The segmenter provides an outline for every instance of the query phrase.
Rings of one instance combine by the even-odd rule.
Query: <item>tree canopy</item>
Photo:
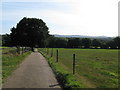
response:
[[[116,47],[120,48],[120,37],[117,37],[113,39],[116,46]]]
[[[82,40],[82,44],[84,47],[85,48],[89,48],[91,45],[91,40],[88,38],[83,38]]]
[[[67,47],[72,48],[77,48],[81,46],[82,46],[82,42],[80,38],[69,38],[68,40]]]
[[[120,37],[116,37],[111,40],[109,40],[109,41],[105,39],[105,40],[96,39],[84,38],[83,39],[79,38],[68,38],[54,37],[53,35],[49,35],[49,36],[48,38],[44,40],[44,44],[43,41],[41,46],[43,46],[49,48],[99,48],[97,47],[105,49],[111,49],[109,48],[114,49],[119,49],[120,47],[119,42],[120,44]],[[2,37],[0,38],[2,41],[2,46],[13,46],[11,42],[11,36],[8,34],[3,34],[5,35],[0,35]]]
[[[22,46],[37,47],[35,46],[43,47],[44,44],[45,46],[45,42],[46,38],[50,35],[49,34],[48,28],[46,24],[42,19],[32,18],[28,18],[24,17],[22,20],[21,19],[19,23],[17,23],[16,29],[14,26],[11,30],[11,35],[10,33],[13,45],[18,46]]]
[[[94,46],[96,48],[101,46],[101,42],[99,40],[95,39],[93,39],[92,42],[92,46]]]
[[[37,47],[42,47],[59,48],[103,48],[107,49],[108,48],[119,49],[120,47],[119,42],[120,44],[120,38],[119,36],[111,39],[109,38],[105,39],[107,38],[97,39],[99,38],[94,39],[96,38],[74,38],[56,37],[53,35],[49,35],[49,33],[48,29],[49,29],[46,24],[42,19],[34,18],[27,18],[25,17],[19,21],[16,26],[16,27],[11,28],[11,32],[9,36],[9,34],[4,35],[0,35],[2,36],[0,39],[2,39],[2,44],[3,46],[7,46],[26,47],[32,47],[30,48]],[[1,41],[0,43],[1,45]]]

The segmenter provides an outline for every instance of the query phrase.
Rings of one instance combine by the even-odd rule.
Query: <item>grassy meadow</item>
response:
[[[73,54],[77,55],[76,56],[76,69],[74,77],[87,88],[117,88],[118,86],[118,52],[119,52],[118,50],[110,49],[66,49],[60,48],[62,49],[58,49],[59,53],[58,58],[59,56],[59,60],[58,64],[65,70],[71,73],[72,73],[72,66]],[[53,55],[52,59],[51,59],[53,63],[56,63],[56,52],[57,48],[54,48],[53,51]],[[48,48],[50,49],[39,49],[43,52],[47,52],[47,56],[51,57],[51,53],[52,49]]]

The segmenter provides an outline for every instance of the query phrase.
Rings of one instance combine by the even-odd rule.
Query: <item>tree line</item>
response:
[[[46,48],[44,47],[51,48],[94,48],[98,49],[96,48],[109,49],[119,49],[120,47],[120,37],[116,37],[112,39],[114,40],[107,40],[109,41],[98,39],[82,38],[68,38],[54,37],[53,35],[49,35],[49,36],[45,41],[40,43],[40,46],[39,44],[34,47]],[[2,35],[2,46],[8,46],[10,47],[15,46],[12,42],[10,34],[6,34]]]
[[[19,21],[16,26],[17,27],[13,27],[9,30],[12,32],[9,34],[0,35],[2,36],[2,46],[7,46],[11,47],[13,46],[18,48],[21,47],[31,47],[32,50],[32,52],[34,47],[45,48],[45,47],[52,48],[102,48],[109,49],[107,48],[115,49],[120,48],[120,44],[119,46],[120,41],[120,37],[116,37],[109,41],[97,39],[83,38],[66,38],[54,37],[54,36],[49,34],[49,29],[45,22],[41,19],[35,18],[27,18],[25,17]]]
[[[48,40],[48,42],[47,47],[52,48],[96,48],[111,49],[109,48],[114,49],[119,49],[120,47],[120,37],[116,37],[111,40],[107,41],[105,40],[97,39],[83,38],[62,38],[51,36],[50,36]]]

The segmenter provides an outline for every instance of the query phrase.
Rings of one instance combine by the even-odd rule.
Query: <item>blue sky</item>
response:
[[[2,7],[2,23],[1,22],[0,25],[2,24],[2,32],[0,33],[10,33],[10,28],[11,28],[17,24],[23,17],[25,17],[34,18],[32,17],[43,19],[43,20],[47,25],[49,28],[50,34],[54,34],[71,35],[80,35],[99,36],[117,36],[118,34],[118,1],[120,0],[65,0],[29,0],[23,1],[25,0],[18,0],[16,3],[15,0],[5,0],[3,1],[2,2],[2,6],[0,4],[0,7]]]

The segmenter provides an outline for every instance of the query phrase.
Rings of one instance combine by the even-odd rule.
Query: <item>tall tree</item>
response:
[[[2,46],[12,46],[11,42],[11,38],[9,34],[5,34],[3,35],[2,36]]]
[[[80,48],[78,47],[82,46],[82,42],[80,38],[69,38],[68,40],[67,47],[70,48]]]
[[[92,46],[94,46],[96,48],[101,46],[101,42],[99,40],[95,39],[93,39],[92,42]]]
[[[54,48],[56,47],[56,37],[55,37],[52,35],[51,34],[47,40],[47,47]]]
[[[45,45],[45,41],[46,39],[49,35],[48,27],[47,27],[45,22],[41,19],[33,18],[27,18],[25,17],[17,24],[16,29],[14,26],[11,30],[11,37],[12,41],[15,46],[28,46],[32,48],[33,51],[33,47],[39,46],[40,47],[44,45]]]
[[[55,43],[55,47],[58,48],[65,48],[67,45],[67,40],[64,38],[60,38],[56,37]]]
[[[112,40],[113,41],[108,41],[106,44],[109,49],[110,46],[111,49],[115,49],[116,47],[116,45],[114,41]]]
[[[116,47],[120,48],[120,37],[117,37],[113,39],[116,46]]]
[[[83,38],[82,40],[82,44],[84,47],[85,48],[90,48],[91,44],[91,40],[88,38]]]

